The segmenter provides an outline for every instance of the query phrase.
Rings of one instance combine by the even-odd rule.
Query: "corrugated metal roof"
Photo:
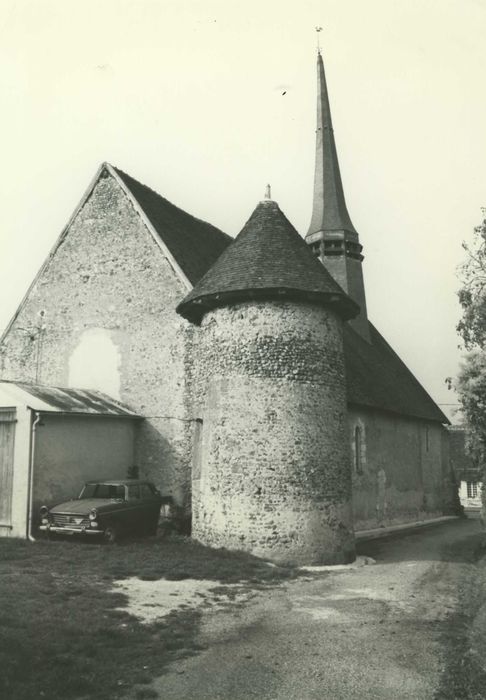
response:
[[[17,388],[31,397],[45,404],[48,408],[40,408],[34,404],[33,408],[47,412],[112,416],[132,418],[141,418],[127,406],[96,390],[90,390],[40,385],[23,382],[1,380],[0,386]],[[28,396],[25,401],[29,405]]]

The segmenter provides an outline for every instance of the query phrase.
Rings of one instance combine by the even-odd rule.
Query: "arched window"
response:
[[[354,432],[354,449],[355,465],[355,469],[357,474],[363,474],[362,453],[362,447],[363,449],[362,440],[362,430],[361,426],[357,425]]]

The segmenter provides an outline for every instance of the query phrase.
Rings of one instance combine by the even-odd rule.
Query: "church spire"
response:
[[[342,183],[334,135],[323,60],[320,50],[318,50],[317,61],[317,120],[313,210],[308,235],[320,231],[347,231],[357,234],[347,210]]]
[[[333,277],[354,301],[359,304],[361,310],[359,315],[350,322],[354,329],[367,340],[370,338],[362,267],[363,256],[358,234],[352,222],[347,209],[341,177],[333,129],[329,99],[323,61],[320,49],[318,47],[317,62],[317,119],[315,169],[313,207],[310,227],[305,240]]]

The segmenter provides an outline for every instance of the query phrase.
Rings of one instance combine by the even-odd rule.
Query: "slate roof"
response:
[[[112,166],[125,185],[129,189],[152,224],[157,233],[167,246],[188,279],[194,285],[217,259],[233,239],[222,231],[208,223],[194,217],[176,206],[160,195],[121,170]]]
[[[262,212],[259,205],[243,230],[252,222],[253,234],[242,244],[213,226],[190,215],[119,169],[114,169],[132,193],[194,287],[178,308],[200,295],[209,297],[217,291],[233,292],[253,288],[253,292],[276,282],[283,287],[287,283],[308,286],[308,265],[319,271],[319,283],[324,285],[321,292],[345,295],[313,255],[307,245],[279,210],[280,222],[275,230],[276,238],[258,235],[263,229],[263,218],[259,223],[253,218]],[[347,397],[349,403],[447,424],[449,421],[415,377],[372,324],[370,328],[371,343],[367,342],[346,323],[344,329],[344,342],[347,379]],[[285,255],[285,266],[279,265],[283,258],[276,254],[281,243],[278,233],[279,226],[289,234],[288,226],[293,230],[292,235],[286,236],[287,254],[293,256],[291,265]],[[257,244],[265,266],[255,265]],[[276,223],[272,214],[272,227]],[[230,255],[230,264],[225,262]],[[200,315],[200,309],[196,314],[197,319]]]
[[[313,208],[311,222],[307,235],[320,231],[329,232],[342,230],[357,234],[347,209],[341,176],[333,128],[323,60],[320,52],[318,52],[317,61],[317,124]]]
[[[357,315],[360,307],[349,298],[313,254],[311,250],[279,208],[277,203],[271,200],[260,202],[238,236],[225,250],[220,257],[177,307],[177,312],[197,324],[206,310],[225,304],[252,299],[287,298],[302,299],[334,307],[343,318],[348,319]]]
[[[77,414],[83,414],[135,418],[141,418],[126,406],[100,391],[69,388],[64,388],[33,384],[25,382],[1,380],[0,387],[11,388],[17,388],[46,405],[46,408],[39,408],[39,404],[32,406],[35,410],[46,412]]]
[[[370,322],[370,344],[348,324],[344,324],[344,345],[348,403],[359,405],[448,424],[448,419],[415,377],[374,326]]]

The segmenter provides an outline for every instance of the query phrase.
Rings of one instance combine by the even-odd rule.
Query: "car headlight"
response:
[[[97,517],[97,512],[96,508],[94,508],[90,511],[89,515],[89,519],[91,520],[95,520]]]
[[[40,509],[40,512],[41,518],[45,518],[48,514],[49,510],[47,506],[43,505]]]
[[[49,522],[49,521],[47,517],[43,517],[41,522],[43,525],[47,525]]]

